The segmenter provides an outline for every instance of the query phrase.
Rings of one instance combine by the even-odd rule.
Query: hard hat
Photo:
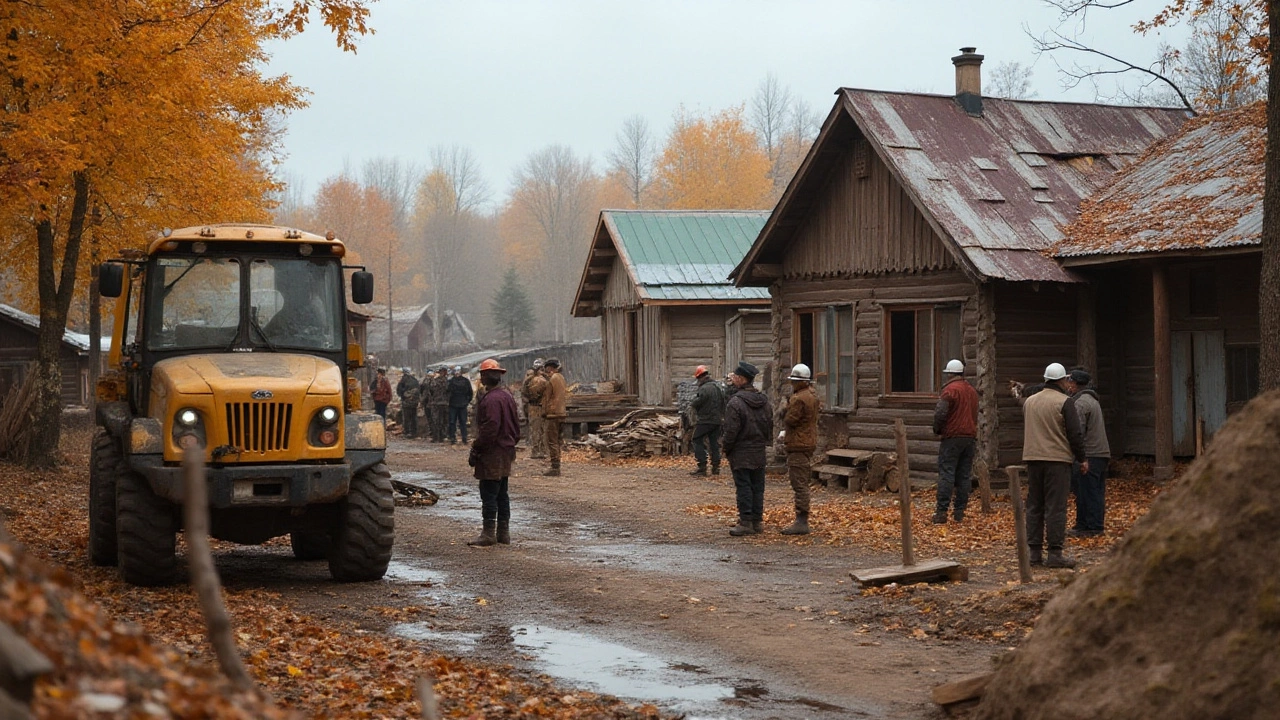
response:
[[[948,374],[963,374],[964,370],[964,366],[962,361],[958,359],[951,359],[946,366],[944,372]]]
[[[708,367],[704,365],[700,365],[695,368],[693,375],[696,378],[700,378],[700,377],[709,373]]]
[[[456,373],[461,373],[462,369],[460,365],[455,365],[453,368],[453,372]]]
[[[402,368],[402,373],[406,374],[410,374],[412,372],[410,368],[406,366]]]
[[[803,363],[798,363],[792,368],[791,373],[788,379],[794,381],[810,381],[812,378],[810,367]]]
[[[533,368],[540,368],[544,366],[544,362],[543,358],[536,358],[533,363]]]
[[[1064,366],[1060,363],[1055,362],[1048,365],[1045,370],[1044,377],[1045,381],[1050,382],[1060,380],[1067,377],[1067,373]]]
[[[480,372],[491,371],[496,371],[501,373],[505,373],[508,371],[500,366],[496,359],[490,358],[482,361],[479,367]]]

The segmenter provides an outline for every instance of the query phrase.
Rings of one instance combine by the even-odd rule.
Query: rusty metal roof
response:
[[[1051,248],[1051,254],[1067,262],[1098,262],[1102,257],[1178,251],[1236,248],[1260,245],[1263,213],[1264,167],[1266,140],[1266,109],[1263,101],[1237,110],[1200,117],[1188,123],[1181,132],[1152,146],[1138,161],[1116,175],[1108,186],[1082,204],[1080,217],[1064,230],[1065,237]]]
[[[843,88],[821,134],[780,202],[774,216],[787,213],[792,197],[816,193],[831,161],[821,159],[846,151],[850,131],[837,127],[851,118],[944,241],[952,242],[962,263],[979,277],[1018,281],[1079,282],[1079,278],[1042,252],[1063,237],[1060,230],[1075,218],[1081,200],[1104,186],[1114,172],[1128,165],[1153,142],[1175,132],[1188,116],[1183,110],[984,98],[982,116],[969,116],[951,96]],[[779,257],[776,251],[789,242],[799,217],[788,222],[773,218],[734,275],[740,284],[750,283],[749,264]],[[795,203],[798,215],[808,211],[805,199]],[[776,244],[773,253],[763,250],[770,243]],[[835,147],[818,147],[826,141]]]

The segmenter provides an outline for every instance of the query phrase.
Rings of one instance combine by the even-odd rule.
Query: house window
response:
[[[851,407],[854,401],[854,357],[855,353],[853,311],[851,304],[822,308],[799,310],[794,313],[793,362],[804,363],[811,368],[816,393],[826,407]]]
[[[1228,403],[1246,403],[1259,392],[1259,345],[1239,345],[1226,347]]]
[[[962,358],[963,338],[961,306],[909,307],[888,309],[883,344],[886,370],[886,386],[891,394],[931,394],[939,392],[941,385],[941,371],[949,359]]]
[[[1216,317],[1218,313],[1218,306],[1216,274],[1212,268],[1190,270],[1188,299],[1189,303],[1189,316],[1194,317]]]

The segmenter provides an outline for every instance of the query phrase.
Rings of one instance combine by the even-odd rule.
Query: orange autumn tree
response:
[[[692,115],[682,108],[677,112],[673,128],[658,160],[654,183],[663,206],[675,209],[758,209],[768,207],[772,185],[769,175],[772,163],[743,117],[743,106],[736,106],[706,117]]]
[[[36,286],[41,324],[34,378],[36,398],[26,428],[38,441],[18,461],[32,467],[56,464],[60,413],[59,347],[77,282],[83,283],[82,246],[89,231],[101,240],[103,254],[124,245],[138,246],[158,227],[225,219],[263,220],[273,184],[270,173],[277,136],[271,132],[270,119],[303,105],[302,91],[283,78],[264,77],[265,42],[301,31],[315,9],[345,47],[366,30],[365,0],[118,0],[112,3],[77,0],[34,0],[3,3],[3,50],[0,63],[0,226],[21,283]]]

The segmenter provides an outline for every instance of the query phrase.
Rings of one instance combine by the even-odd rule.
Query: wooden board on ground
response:
[[[892,465],[894,454],[888,453],[837,448],[826,450],[822,462],[811,469],[812,477],[822,481],[824,485],[831,481],[835,487],[853,492],[878,489],[885,485],[885,470]]]
[[[850,573],[851,577],[865,587],[882,585],[893,583],[906,584],[939,580],[968,581],[968,568],[954,561],[943,559],[936,559],[919,562],[910,566],[899,565],[855,570]]]
[[[937,686],[931,692],[933,703],[944,706],[981,698],[994,673],[988,673],[969,676],[956,681]]]

